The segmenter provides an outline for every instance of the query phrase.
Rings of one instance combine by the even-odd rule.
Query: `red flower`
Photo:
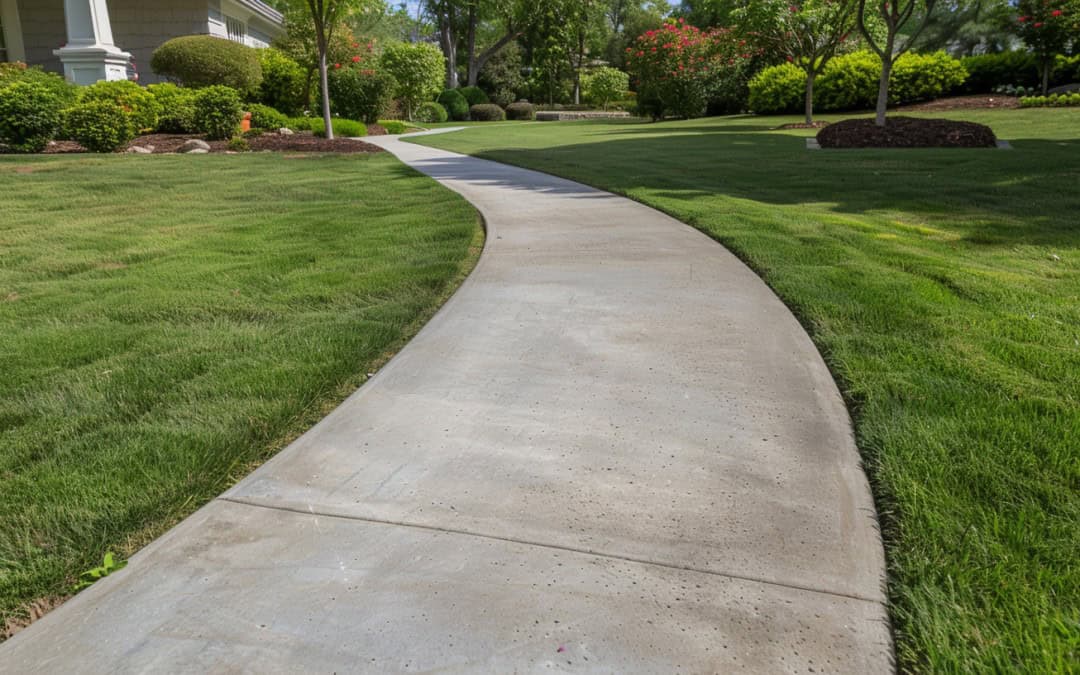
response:
[[[361,61],[361,57],[358,55],[356,55],[352,57],[353,64],[354,63],[358,63]]]
[[[1055,10],[1051,12],[1052,16],[1057,17],[1062,15],[1062,11],[1060,10]]]
[[[339,63],[335,63],[334,66],[335,69],[339,69],[343,66]]]
[[[1028,21],[1029,17],[1025,16],[1021,16],[1017,19],[1019,23],[1024,23]]]
[[[360,44],[356,42],[352,43],[352,48],[359,48]]]
[[[1040,28],[1044,25],[1043,22],[1037,22],[1033,24],[1035,28]]]

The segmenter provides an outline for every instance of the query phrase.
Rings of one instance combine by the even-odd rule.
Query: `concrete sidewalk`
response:
[[[565,180],[382,137],[368,138],[472,201],[484,215],[489,229],[486,250],[475,272],[446,306],[394,360],[326,419],[251,476],[135,556],[128,567],[96,585],[0,647],[2,672],[527,672],[552,670],[610,672],[888,672],[892,651],[882,592],[884,565],[872,502],[840,396],[819,354],[793,316],[755,274],[719,245],[695,230],[642,205]]]

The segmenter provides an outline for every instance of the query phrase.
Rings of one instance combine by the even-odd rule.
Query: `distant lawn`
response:
[[[421,326],[472,266],[482,242],[477,214],[465,201],[387,155],[342,157],[250,156],[0,158],[0,487],[0,634],[5,620],[20,617],[28,600],[67,593],[77,574],[100,563],[106,550],[129,554],[223,490],[310,425],[355,388]]]
[[[678,217],[717,238],[756,269],[803,321],[829,362],[854,413],[857,433],[882,515],[891,577],[889,588],[901,668],[945,672],[1074,672],[1080,662],[1080,109],[961,112],[948,115],[990,123],[1016,150],[805,151],[802,132],[774,132],[769,129],[796,118],[720,118],[658,124],[556,123],[475,128],[418,142],[557,174],[633,197]]]

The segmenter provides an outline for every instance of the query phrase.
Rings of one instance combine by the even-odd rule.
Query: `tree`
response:
[[[397,43],[386,47],[381,57],[380,63],[382,68],[395,78],[398,86],[397,96],[405,105],[408,119],[412,120],[417,107],[422,103],[432,99],[442,88],[445,65],[445,59],[438,47],[429,43]]]
[[[446,60],[446,88],[455,88],[460,85],[459,58],[463,58],[466,69],[466,80],[469,86],[476,86],[483,67],[492,57],[519,37],[526,28],[539,3],[522,0],[426,0],[426,9],[434,22],[439,45]]]
[[[876,110],[876,126],[885,126],[889,87],[892,70],[897,59],[911,48],[930,19],[938,0],[882,0],[868,13],[867,0],[859,0],[857,24],[868,46],[881,58],[882,66]],[[884,44],[879,44],[875,35],[876,21],[881,21]]]
[[[813,101],[815,80],[832,58],[849,44],[848,37],[854,28],[858,0],[760,0],[736,11],[734,15],[744,35],[756,42],[768,53],[784,57],[805,72],[805,122],[810,125],[813,121]]]
[[[1048,91],[1050,73],[1053,68],[1056,56],[1063,53],[1073,40],[1080,38],[1078,23],[1080,16],[1074,13],[1074,7],[1080,4],[1072,6],[1070,0],[1019,0],[1016,8],[1018,15],[1015,20],[1014,30],[1033,52],[1039,63],[1042,94],[1046,95]]]
[[[615,68],[601,67],[590,73],[585,80],[585,88],[589,99],[592,104],[599,104],[605,111],[610,101],[624,97],[629,88],[629,78],[628,74]]]

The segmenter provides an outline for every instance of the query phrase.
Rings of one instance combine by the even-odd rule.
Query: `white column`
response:
[[[127,70],[132,57],[114,44],[109,13],[106,0],[64,0],[64,4],[68,43],[54,53],[62,60],[67,78],[77,84],[86,85],[102,80],[122,80],[127,78]]]

